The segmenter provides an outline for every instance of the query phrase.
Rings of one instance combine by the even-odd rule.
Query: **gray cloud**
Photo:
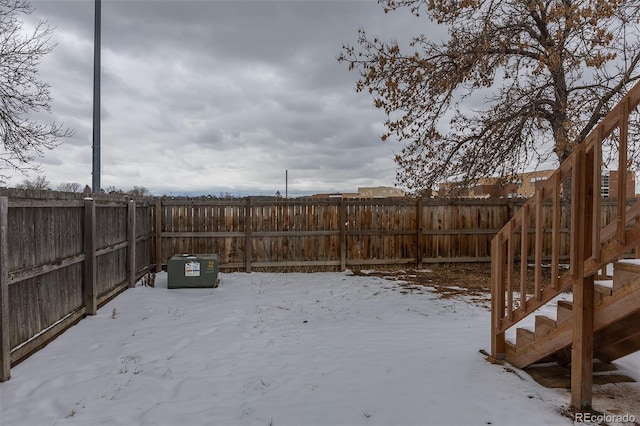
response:
[[[406,41],[432,24],[405,12],[385,14],[376,1],[254,1],[102,0],[102,185],[127,189],[135,185],[147,187],[157,193],[203,192],[244,192],[272,194],[284,190],[284,170],[290,170],[289,193],[355,191],[358,186],[392,185],[396,179],[392,153],[400,147],[379,141],[384,115],[373,107],[371,98],[353,91],[357,75],[335,60],[343,43],[355,44],[358,27],[364,27],[370,33]],[[45,19],[55,28],[56,49],[42,62],[41,77],[51,84],[54,101],[52,118],[76,129],[75,136],[51,152],[42,161],[45,176],[53,183],[75,181],[85,184],[91,181],[93,34],[93,0],[32,0],[36,10],[29,20]],[[15,175],[13,183],[19,182],[23,176]]]

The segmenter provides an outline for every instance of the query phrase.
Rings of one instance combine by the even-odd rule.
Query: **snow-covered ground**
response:
[[[12,379],[0,384],[0,425],[15,425],[513,425],[572,424],[571,420],[560,413],[569,406],[569,391],[542,387],[525,373],[487,362],[479,350],[490,348],[488,309],[463,297],[443,298],[428,289],[407,291],[395,282],[372,276],[355,276],[347,272],[303,274],[235,273],[221,275],[221,287],[214,289],[166,289],[166,273],[158,274],[155,288],[141,286],[128,290],[100,309],[97,316],[86,318],[41,351],[12,369]],[[626,383],[598,389],[594,408],[617,414],[629,413],[640,420],[639,383]],[[616,363],[622,372],[640,378],[640,357],[633,355]]]

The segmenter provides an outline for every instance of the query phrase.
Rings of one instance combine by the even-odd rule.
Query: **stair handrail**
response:
[[[505,351],[505,331],[571,287],[576,280],[595,275],[608,264],[614,261],[640,237],[640,208],[640,201],[627,209],[628,200],[626,192],[628,149],[628,130],[629,116],[640,103],[640,83],[637,83],[601,121],[548,179],[536,187],[535,195],[525,203],[493,238],[491,250],[491,269],[492,317],[491,322],[492,356],[497,359],[503,358]],[[600,190],[603,169],[602,144],[615,130],[619,128],[618,183],[616,216],[607,226],[602,227]],[[560,273],[561,214],[562,204],[561,189],[566,178],[571,180],[569,209],[570,231],[569,270]],[[548,286],[542,284],[542,267],[544,230],[543,223],[543,203],[551,199],[551,281]],[[534,271],[534,288],[530,298],[527,288],[527,273],[530,241],[529,221],[533,218],[535,222],[533,243]],[[516,257],[520,259],[519,299],[514,299]],[[635,222],[634,226],[628,230],[628,225]],[[520,239],[518,248],[517,239],[518,235]]]

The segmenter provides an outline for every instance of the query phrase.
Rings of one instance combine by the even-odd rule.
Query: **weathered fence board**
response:
[[[10,320],[9,324],[11,332],[10,339],[10,345],[13,351],[72,312],[82,308],[82,279],[83,271],[81,262],[77,264],[22,281],[9,287],[9,301],[11,308]],[[19,361],[12,351],[12,362]]]
[[[347,266],[386,264],[414,264],[419,256],[417,252],[417,238],[423,238],[417,235],[417,205],[416,200],[412,200],[412,202],[382,199],[363,201],[347,201],[343,203],[345,210],[346,241],[344,249],[347,254]]]
[[[157,201],[153,208],[154,262],[162,266],[175,253],[218,253],[222,270],[273,270],[277,271],[300,270],[338,270],[379,265],[414,265],[418,267],[424,263],[465,262],[489,262],[491,240],[525,200],[370,199],[349,200],[329,199],[260,200],[247,198],[243,200],[174,199]],[[561,257],[568,255],[569,228],[566,213],[562,208]],[[551,203],[545,206],[544,229],[550,229],[553,218]],[[549,259],[552,235],[545,230],[542,237],[547,243],[543,259]],[[615,203],[604,203],[602,218],[612,217],[608,209],[615,208]]]
[[[2,311],[0,318],[0,380],[7,380],[10,376],[8,368],[32,353],[87,314],[94,314],[99,306],[129,286],[151,263],[151,237],[150,210],[144,202],[137,208],[135,202],[109,197],[83,200],[82,195],[35,191],[19,191],[0,188],[0,300]]]
[[[451,261],[455,259],[470,261],[488,261],[490,257],[490,246],[493,236],[509,219],[513,204],[508,202],[498,203],[493,202],[489,203],[480,203],[446,204],[434,205],[427,203],[422,207],[422,232],[423,262]]]
[[[147,204],[140,205],[136,203],[135,210],[135,240],[134,261],[135,267],[134,271],[137,278],[142,272],[147,271],[149,267],[153,262],[152,254],[153,252],[153,218],[151,214],[154,209]]]
[[[9,293],[8,260],[8,197],[0,195],[0,381],[7,381],[10,377],[10,368],[11,364],[10,353],[11,348],[10,339],[10,319],[9,312],[10,308]]]

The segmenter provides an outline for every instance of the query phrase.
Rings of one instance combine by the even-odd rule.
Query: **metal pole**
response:
[[[288,199],[288,169],[286,169],[285,174],[285,199]]]
[[[92,190],[93,194],[99,194],[101,185],[100,178],[101,174],[100,167],[101,169],[100,158],[101,156],[100,149],[100,82],[101,66],[100,61],[101,39],[101,0],[95,0],[94,44],[94,65],[93,98],[93,147]]]

